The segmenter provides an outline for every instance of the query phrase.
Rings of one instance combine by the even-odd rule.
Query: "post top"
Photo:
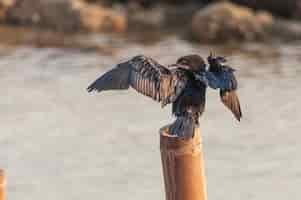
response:
[[[0,169],[0,187],[3,187],[5,184],[5,175],[4,170]]]
[[[181,138],[175,135],[171,134],[170,135],[169,129],[170,125],[165,125],[167,126],[162,127],[159,132],[160,134],[160,145],[161,149],[175,149],[179,148],[188,147],[189,146],[193,148],[195,146],[200,146],[201,143],[201,139],[200,132],[199,128],[195,128],[194,136],[191,138],[187,139]]]

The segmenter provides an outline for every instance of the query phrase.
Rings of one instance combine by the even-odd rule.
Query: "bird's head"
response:
[[[223,65],[223,63],[225,63],[227,61],[225,57],[220,56],[216,56],[216,58],[211,52],[210,54],[207,58],[208,64],[209,62],[209,68],[210,66],[209,70],[212,71],[219,71]]]
[[[206,66],[205,62],[201,56],[194,54],[190,55],[188,55],[181,57],[177,60],[177,64],[181,66],[183,68],[190,71],[195,72],[199,72],[204,71],[206,70]]]

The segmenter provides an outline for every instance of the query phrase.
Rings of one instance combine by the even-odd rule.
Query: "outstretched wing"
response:
[[[239,122],[242,116],[242,115],[239,98],[238,97],[236,93],[237,85],[237,81],[234,74],[234,70],[232,68],[225,66],[223,66],[223,69],[221,74],[218,78],[220,79],[220,85],[221,83],[220,90],[220,96],[222,101],[227,108],[229,108]]]
[[[242,113],[239,99],[236,93],[237,85],[237,81],[234,74],[234,69],[231,68],[227,66],[223,65],[221,71],[213,73],[212,72],[208,72],[206,77],[207,77],[209,82],[208,84],[211,88],[215,89],[219,88],[220,90],[220,94],[221,100],[226,107],[229,108],[239,122],[242,116]]]
[[[130,85],[129,84],[129,78],[131,70],[131,69],[126,61],[125,63],[118,64],[116,67],[102,75],[90,85],[87,89],[88,92],[96,91],[99,92],[107,90],[126,89],[128,89]]]
[[[179,71],[175,70],[171,70],[161,65],[152,59],[141,55],[135,57],[128,61],[120,64],[100,77],[87,88],[88,92],[95,90],[99,92],[106,90],[124,89],[128,89],[130,86],[140,93],[150,97],[155,100],[162,103],[162,106],[175,101],[185,87],[187,82],[187,78],[184,74]]]

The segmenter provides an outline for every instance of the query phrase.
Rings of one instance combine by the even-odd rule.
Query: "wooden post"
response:
[[[204,170],[204,162],[203,155],[201,138],[199,128],[196,128],[194,137],[190,139],[186,140],[169,134],[169,125],[160,129],[160,146],[162,163],[163,167],[163,171],[165,186],[166,200],[207,200],[206,185]]]
[[[5,200],[6,196],[5,197],[6,183],[4,171],[0,169],[0,200]]]

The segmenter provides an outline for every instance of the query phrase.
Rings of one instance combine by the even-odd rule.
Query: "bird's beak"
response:
[[[217,57],[217,60],[222,63],[223,63],[227,62],[226,58],[221,56]]]
[[[179,68],[187,70],[190,70],[190,67],[187,65],[182,64],[178,63],[176,64],[170,65],[171,68],[175,67],[173,68]]]
[[[189,66],[187,65],[178,65],[179,68],[186,70],[191,70]]]
[[[173,65],[169,65],[168,68],[172,69],[177,68],[180,66],[177,64],[171,64]]]

